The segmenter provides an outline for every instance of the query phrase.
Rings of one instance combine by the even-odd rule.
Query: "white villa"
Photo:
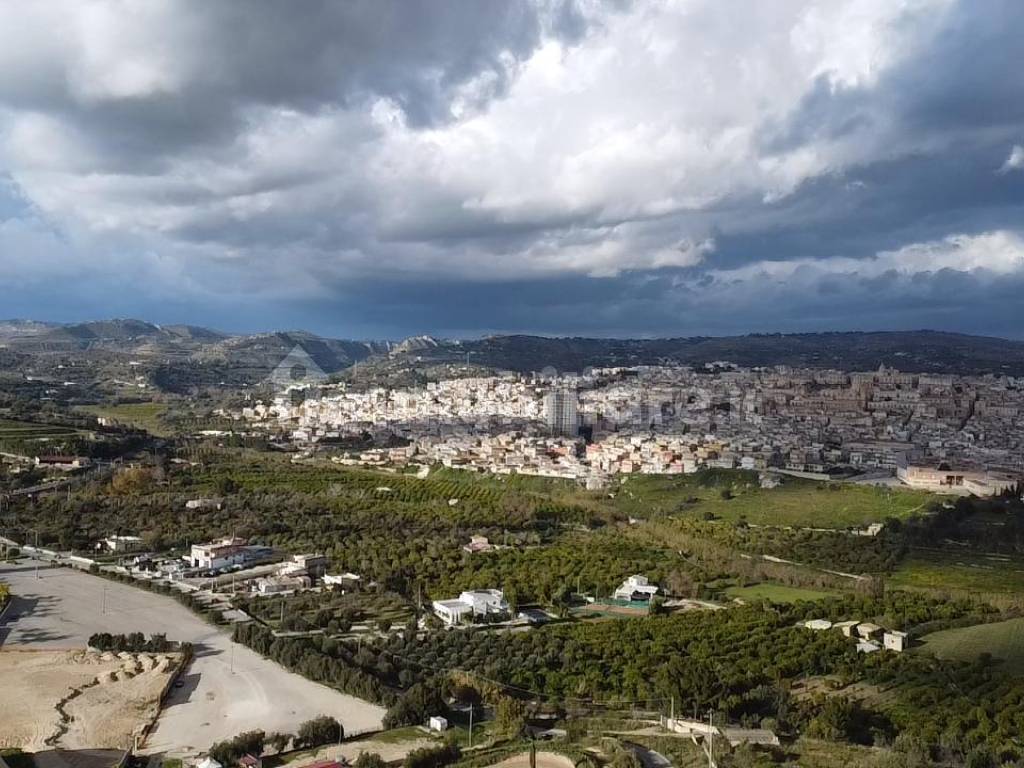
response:
[[[655,585],[650,584],[646,576],[640,575],[632,575],[625,580],[613,593],[613,599],[629,601],[647,601],[653,598],[657,593],[659,588]]]
[[[506,614],[509,610],[509,606],[501,590],[491,589],[463,591],[457,599],[433,601],[433,611],[446,624],[451,626],[461,623],[465,617],[485,616],[495,614]]]

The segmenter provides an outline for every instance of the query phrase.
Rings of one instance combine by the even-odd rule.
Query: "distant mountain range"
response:
[[[397,342],[332,339],[301,331],[245,335],[232,335],[201,327],[181,325],[160,326],[133,318],[71,324],[58,324],[24,320],[0,321],[0,367],[9,370],[30,361],[84,357],[93,360],[132,360],[153,373],[159,385],[179,392],[197,384],[248,384],[258,382],[298,345],[328,374],[342,371],[357,363],[364,381],[379,373],[384,379],[397,380],[393,373],[442,366],[470,366],[474,368],[526,372],[553,368],[559,371],[582,371],[585,367],[667,364],[703,365],[723,360],[745,366],[782,366],[868,370],[884,365],[914,372],[982,374],[992,373],[1024,376],[1024,342],[933,331],[766,334],[725,337],[689,337],[654,339],[559,338],[521,335],[493,336],[469,340],[443,340],[421,335]]]

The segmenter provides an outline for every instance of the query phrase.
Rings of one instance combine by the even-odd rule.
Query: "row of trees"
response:
[[[323,715],[304,722],[300,725],[295,735],[276,733],[268,735],[263,730],[257,730],[244,732],[228,740],[216,743],[210,749],[209,755],[225,766],[233,766],[242,756],[249,755],[257,757],[263,754],[268,745],[278,752],[284,751],[290,744],[296,749],[309,749],[328,744],[340,742],[344,736],[344,729],[340,722],[331,716]]]
[[[88,645],[100,651],[127,652],[140,652],[163,653],[170,652],[176,649],[177,645],[168,640],[165,634],[153,634],[147,638],[142,632],[135,632],[127,634],[112,634],[104,632],[91,635],[88,640]]]

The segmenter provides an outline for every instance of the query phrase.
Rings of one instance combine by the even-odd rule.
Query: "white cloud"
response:
[[[1024,146],[1014,144],[1009,155],[1000,169],[1000,173],[1005,173],[1018,170],[1024,170]]]
[[[993,277],[1024,273],[1024,239],[1019,232],[1002,230],[973,235],[954,235],[935,241],[911,244],[892,251],[883,251],[870,258],[834,258],[760,261],[729,270],[713,270],[709,273],[720,283],[757,282],[818,281],[826,277],[850,280],[872,279],[890,275],[912,278],[945,270],[986,275]]]

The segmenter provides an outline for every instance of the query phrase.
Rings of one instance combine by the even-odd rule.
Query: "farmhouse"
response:
[[[458,599],[433,601],[433,608],[436,615],[444,622],[449,625],[454,625],[463,621],[465,617],[470,617],[508,614],[509,606],[501,590],[491,589],[463,591]]]
[[[104,549],[111,552],[133,552],[143,549],[143,543],[141,538],[137,536],[127,535],[114,535],[108,537],[97,543],[96,549]]]
[[[638,601],[647,601],[654,597],[658,591],[657,585],[651,585],[646,577],[642,575],[634,575],[629,577],[617,588],[613,594],[613,598],[617,600]]]
[[[883,644],[886,649],[897,652],[901,652],[905,650],[908,644],[908,636],[906,632],[898,631],[886,631],[883,636]]]

